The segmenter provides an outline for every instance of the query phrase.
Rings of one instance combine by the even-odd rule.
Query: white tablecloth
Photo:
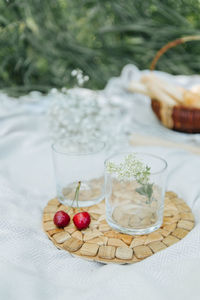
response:
[[[200,157],[177,149],[157,148],[151,147],[141,150],[161,155],[167,160],[169,165],[167,188],[176,192],[185,200],[192,209],[195,216],[196,224],[194,229],[183,240],[143,261],[133,265],[105,265],[74,258],[65,251],[59,251],[52,243],[43,232],[41,221],[43,208],[48,200],[55,195],[55,187],[53,169],[51,158],[50,143],[48,139],[46,118],[44,113],[48,104],[48,96],[39,101],[37,92],[27,96],[31,101],[27,103],[26,99],[19,104],[9,100],[1,94],[0,121],[0,274],[0,300],[19,299],[37,300],[66,299],[105,299],[147,300],[189,299],[193,300],[200,299],[200,167]],[[184,135],[177,133],[173,133],[161,127],[151,112],[149,107],[144,99],[144,103],[133,102],[133,127],[148,132],[148,120],[143,117],[144,127],[138,121],[138,116],[146,112],[152,125],[154,132],[164,132],[168,138],[184,140],[190,142],[199,142],[199,135]],[[122,82],[122,79],[116,79],[108,86],[107,91],[112,90],[116,80]],[[121,101],[125,101],[125,92],[121,90],[117,96],[120,101],[120,93],[124,94]]]

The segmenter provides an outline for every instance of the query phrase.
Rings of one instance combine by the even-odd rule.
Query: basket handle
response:
[[[200,40],[200,35],[197,35],[193,36],[188,36],[176,39],[166,44],[158,51],[157,52],[152,62],[151,61],[150,69],[151,71],[155,70],[155,67],[158,61],[163,54],[168,51],[168,49],[175,47],[180,44],[190,41],[196,40]]]

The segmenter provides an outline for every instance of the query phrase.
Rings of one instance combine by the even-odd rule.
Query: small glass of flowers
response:
[[[156,230],[162,225],[164,204],[165,186],[167,163],[164,159],[150,154],[142,153],[121,153],[108,158],[105,162],[105,187],[106,209],[106,218],[109,225],[116,230],[131,235],[140,235],[147,234]]]

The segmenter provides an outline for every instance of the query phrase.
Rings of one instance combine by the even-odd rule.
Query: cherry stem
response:
[[[72,199],[72,203],[71,206],[67,212],[69,213],[69,212],[73,207],[74,202],[76,201],[78,209],[80,210],[78,203],[79,193],[80,188],[81,184],[81,181],[79,181],[75,191],[75,195],[73,201]]]
[[[81,183],[81,181],[79,181],[75,192],[75,198],[77,205],[78,210],[80,210],[78,201],[79,199],[79,194]]]

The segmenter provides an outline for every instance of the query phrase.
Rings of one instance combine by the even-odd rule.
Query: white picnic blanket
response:
[[[17,300],[25,299],[29,300],[74,299],[88,300],[93,299],[99,300],[116,299],[137,300],[146,299],[150,300],[187,299],[195,300],[200,298],[200,171],[200,157],[177,149],[149,147],[141,150],[160,155],[168,161],[169,168],[168,172],[167,189],[175,191],[180,197],[184,198],[193,211],[196,223],[195,227],[183,240],[143,261],[132,265],[105,265],[73,257],[65,251],[58,250],[43,232],[41,223],[42,211],[47,201],[56,194],[50,147],[47,130],[47,125],[45,113],[50,101],[48,95],[43,97],[37,93],[32,93],[20,101],[10,100],[6,95],[0,94],[0,239],[0,300]],[[104,92],[120,101],[129,108],[132,125],[131,130],[139,131],[144,133],[161,135],[169,139],[198,144],[200,139],[199,135],[190,135],[172,132],[162,127],[151,112],[147,99],[127,94],[124,88],[131,76],[138,72],[134,66],[127,66],[120,78],[111,80]],[[192,78],[181,77],[177,79],[187,84]]]

